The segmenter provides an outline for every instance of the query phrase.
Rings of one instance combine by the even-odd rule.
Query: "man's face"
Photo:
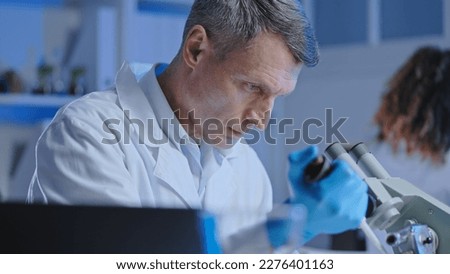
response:
[[[229,146],[241,137],[244,132],[255,126],[260,129],[264,129],[267,125],[276,98],[290,93],[295,87],[301,67],[296,61],[280,36],[269,33],[263,33],[256,38],[247,48],[235,50],[227,54],[224,60],[219,59],[213,50],[205,50],[200,60],[191,73],[187,95],[187,108],[194,111],[189,116],[190,121],[194,120],[196,137],[201,137],[207,142],[222,147]]]

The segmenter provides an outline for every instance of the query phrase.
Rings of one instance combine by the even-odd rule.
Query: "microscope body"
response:
[[[450,253],[450,208],[446,205],[416,187],[407,181],[399,178],[392,177],[385,179],[366,178],[369,180],[378,180],[385,188],[392,197],[400,197],[404,204],[400,210],[400,215],[390,226],[385,229],[389,234],[386,240],[392,245],[394,252],[399,253],[407,253],[414,249],[418,253]],[[410,242],[413,248],[409,250],[401,244],[411,240],[401,235],[401,230],[409,230],[411,235],[417,235],[415,242]],[[419,225],[427,226],[430,231],[424,231],[423,229],[417,230]],[[428,237],[432,237],[432,240],[428,239]],[[370,217],[368,221],[370,225]],[[426,234],[431,233],[431,235]]]
[[[348,163],[351,168],[369,185],[369,208],[366,214],[366,220],[369,228],[387,231],[386,243],[392,247],[394,253],[445,253],[450,254],[450,207],[422,191],[409,182],[399,178],[391,177],[383,167],[367,149],[363,143],[352,146],[344,146],[338,143],[334,143],[325,150],[325,154],[332,160],[340,159]]]

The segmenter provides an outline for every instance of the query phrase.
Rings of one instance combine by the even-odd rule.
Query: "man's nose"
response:
[[[255,126],[261,130],[264,130],[267,126],[269,122],[274,103],[274,97],[270,97],[269,99],[264,102],[264,104],[261,104],[259,108],[256,108],[252,109],[251,114],[251,119],[255,122]]]
[[[257,126],[260,130],[264,130],[266,129],[270,119],[271,115],[271,109],[266,111],[262,114],[262,118],[258,120],[260,121],[259,122]]]

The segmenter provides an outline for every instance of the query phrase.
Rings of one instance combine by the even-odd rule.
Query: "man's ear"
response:
[[[189,32],[186,38],[183,48],[183,58],[186,64],[192,69],[196,66],[210,46],[211,46],[207,35],[206,31],[203,26],[199,25],[195,25]]]

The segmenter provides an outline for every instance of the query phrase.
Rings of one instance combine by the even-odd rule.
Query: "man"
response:
[[[242,134],[253,126],[264,129],[276,98],[290,93],[294,88],[302,65],[313,66],[318,62],[317,44],[311,28],[297,0],[260,1],[250,0],[196,0],[186,23],[181,49],[169,66],[155,65],[149,69],[133,68],[126,63],[117,74],[115,90],[92,93],[62,108],[39,140],[36,149],[36,172],[29,191],[29,201],[49,203],[115,205],[145,207],[201,208],[219,215],[228,212],[257,212],[251,217],[226,225],[226,234],[232,234],[255,223],[272,210],[272,189],[267,175],[255,152],[241,140]],[[290,177],[295,194],[291,202],[305,204],[310,212],[304,234],[307,239],[321,232],[333,233],[357,227],[364,216],[367,200],[365,184],[354,175],[345,164],[337,163],[329,177],[311,187],[302,184],[303,170],[319,153],[313,148],[292,154]]]

